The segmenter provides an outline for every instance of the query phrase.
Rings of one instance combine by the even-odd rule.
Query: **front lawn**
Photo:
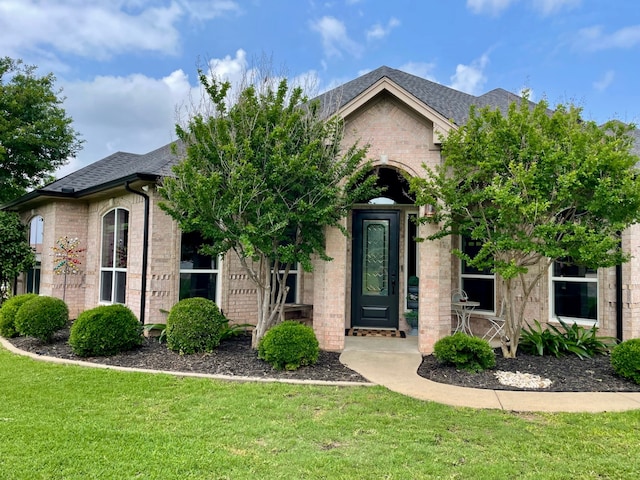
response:
[[[455,408],[414,400],[377,387],[327,387],[226,382],[148,374],[129,373],[43,363],[13,355],[0,347],[0,479],[370,479],[473,478],[608,479],[639,478],[640,468],[634,453],[640,443],[640,411],[597,414],[523,414]]]

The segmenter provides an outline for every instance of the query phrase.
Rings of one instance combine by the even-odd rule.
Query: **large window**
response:
[[[296,264],[291,267],[287,276],[286,285],[289,288],[287,294],[286,298],[285,303],[299,303],[298,290],[299,292],[298,283],[298,270],[299,266],[300,265]],[[278,273],[282,276],[285,272],[285,268],[281,268]],[[276,292],[276,297],[277,297],[279,285],[276,282],[275,286]]]
[[[101,268],[100,301],[125,304],[126,288],[128,242],[128,233],[129,211],[117,207],[104,215],[102,223]]]
[[[597,322],[598,290],[597,270],[575,265],[568,260],[554,262],[551,273],[551,318],[560,318],[564,321],[580,321]]]
[[[180,275],[180,280],[179,299],[198,297],[208,298],[218,304],[219,263],[219,259],[199,253],[199,249],[203,243],[203,239],[199,232],[182,233],[181,240]]]
[[[481,302],[477,310],[495,312],[495,275],[489,270],[480,270],[468,265],[463,259],[461,262],[461,287],[467,294],[470,300]],[[471,239],[466,237],[462,237],[461,244],[461,248],[463,252],[473,258],[479,251],[482,245],[481,241]]]
[[[26,292],[39,294],[40,284],[43,237],[43,231],[44,221],[42,216],[36,216],[31,220],[30,225],[29,241],[31,248],[35,251],[36,261],[33,267],[27,271],[26,280]]]

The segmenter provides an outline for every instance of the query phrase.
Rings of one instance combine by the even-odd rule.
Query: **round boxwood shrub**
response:
[[[611,364],[616,374],[640,384],[640,338],[627,340],[615,346],[611,352]]]
[[[54,333],[66,326],[69,319],[68,307],[64,301],[58,298],[46,296],[39,296],[23,304],[16,313],[15,322],[16,329],[20,335],[34,337],[46,343],[50,342]]]
[[[141,344],[142,340],[142,327],[137,319],[130,309],[123,305],[115,304],[96,307],[81,313],[73,324],[70,331],[69,343],[74,353],[80,356],[107,356],[131,349]]]
[[[205,298],[197,297],[182,300],[172,307],[167,319],[166,338],[168,348],[181,354],[187,354],[211,352],[219,345],[227,321],[213,301]]]
[[[453,335],[445,337],[437,341],[434,346],[434,355],[440,361],[447,364],[452,364],[460,369],[473,372],[479,372],[495,366],[495,354],[490,344],[485,340],[477,337],[469,336],[461,332],[458,332]]]
[[[17,295],[6,300],[0,309],[0,336],[11,338],[18,335],[15,325],[15,318],[16,314],[23,304],[31,300],[38,297],[38,295],[33,293],[29,293],[27,294]]]
[[[311,365],[317,362],[319,354],[319,345],[312,328],[295,321],[284,321],[266,332],[266,333],[260,341],[258,347],[258,356],[278,369],[295,370],[304,365]]]

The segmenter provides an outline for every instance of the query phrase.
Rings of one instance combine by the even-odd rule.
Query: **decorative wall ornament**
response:
[[[64,275],[63,288],[63,302],[66,296],[67,275],[80,273],[79,267],[81,264],[79,257],[81,253],[86,250],[83,248],[79,248],[79,238],[72,238],[64,236],[59,238],[54,246],[52,247],[54,259],[54,265],[53,270],[55,275]]]

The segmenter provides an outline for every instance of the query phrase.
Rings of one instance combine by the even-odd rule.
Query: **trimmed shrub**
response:
[[[111,355],[134,348],[142,343],[142,327],[132,311],[124,305],[115,304],[96,307],[81,313],[73,324],[70,331],[69,343],[74,353],[80,356],[106,356]]]
[[[627,340],[617,345],[611,352],[611,364],[616,374],[633,381],[637,384],[640,384],[640,338],[633,339]]]
[[[198,297],[180,300],[171,310],[167,319],[166,336],[168,349],[184,354],[211,352],[218,346],[228,322],[214,302],[205,298]]]
[[[34,337],[46,343],[50,342],[54,333],[67,325],[69,318],[68,308],[65,302],[61,299],[47,296],[40,296],[24,303],[16,313],[15,324],[16,329],[20,335]]]
[[[38,297],[38,295],[33,293],[29,293],[27,294],[17,295],[6,300],[0,309],[0,336],[11,338],[18,335],[15,325],[15,316],[22,305],[31,300]]]
[[[258,357],[269,363],[277,369],[295,370],[304,365],[311,365],[317,362],[319,354],[319,345],[312,328],[295,321],[285,321],[269,329],[258,344]]]
[[[460,369],[472,372],[479,372],[495,366],[495,354],[490,344],[485,340],[477,337],[469,336],[461,332],[458,332],[450,336],[445,337],[437,341],[434,346],[434,355],[440,361],[447,364],[452,364]]]

